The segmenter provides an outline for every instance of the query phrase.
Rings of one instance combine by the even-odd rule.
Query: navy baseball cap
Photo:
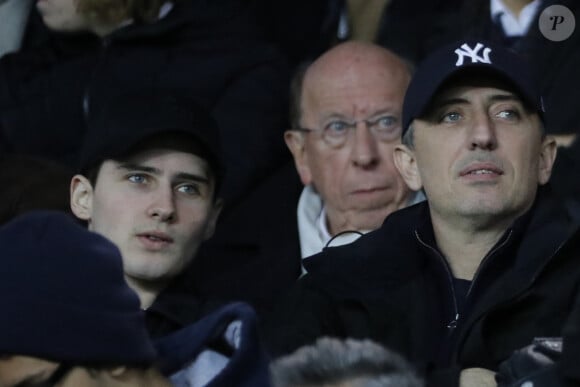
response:
[[[192,153],[207,161],[214,173],[218,184],[224,174],[224,170],[218,125],[209,112],[190,98],[177,90],[165,89],[137,91],[123,94],[111,99],[95,116],[89,118],[87,130],[81,151],[78,172],[84,173],[108,159],[118,160],[128,156],[147,140],[152,138],[156,139],[164,134],[174,133],[186,138],[191,138],[196,146]]]
[[[473,73],[493,74],[513,85],[516,91],[525,103],[537,111],[542,119],[544,110],[541,95],[534,81],[529,69],[529,64],[518,54],[496,44],[477,40],[465,40],[445,46],[435,51],[430,55],[418,66],[405,95],[403,107],[403,135],[413,120],[423,115],[434,97],[444,83],[451,78],[459,74],[469,71]]]

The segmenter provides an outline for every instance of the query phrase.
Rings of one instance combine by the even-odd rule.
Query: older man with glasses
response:
[[[275,174],[246,200],[246,206],[224,215],[213,239],[202,247],[195,264],[206,264],[196,272],[203,273],[197,281],[208,294],[247,299],[259,308],[271,306],[306,270],[302,265],[302,258],[318,253],[326,246],[349,243],[362,234],[377,228],[390,213],[417,201],[420,195],[409,189],[394,166],[393,151],[400,142],[402,102],[411,76],[409,66],[393,53],[376,45],[360,42],[347,42],[333,48],[296,74],[291,91],[291,128],[285,132],[284,138],[294,160]]]

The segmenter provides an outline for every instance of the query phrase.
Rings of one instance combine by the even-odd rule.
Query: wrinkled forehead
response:
[[[344,77],[335,79],[334,81],[318,80],[312,83],[306,84],[303,90],[301,103],[303,118],[318,119],[332,115],[339,115],[350,118],[357,119],[367,118],[381,113],[388,112],[400,115],[407,82],[403,79],[394,79],[377,75],[369,76],[362,74],[354,74],[350,77],[347,73]]]
[[[313,69],[307,72],[304,79],[303,90],[315,95],[321,95],[344,92],[356,87],[366,88],[375,93],[383,92],[388,94],[394,92],[404,92],[410,80],[410,74],[403,64],[395,63],[375,63],[357,62],[347,66],[339,67],[330,69],[324,72]]]
[[[325,94],[325,92],[336,92],[345,91],[356,86],[363,86],[377,92],[381,90],[394,91],[400,91],[404,92],[411,78],[409,68],[402,60],[387,52],[373,49],[355,54],[347,53],[328,55],[325,59],[314,62],[305,72],[303,83],[303,90],[313,94]]]

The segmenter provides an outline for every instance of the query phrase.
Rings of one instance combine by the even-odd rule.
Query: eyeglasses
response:
[[[376,118],[367,119],[355,121],[349,121],[337,119],[329,122],[321,129],[313,129],[301,127],[295,128],[294,130],[305,132],[321,132],[322,139],[330,146],[336,148],[343,146],[347,141],[350,135],[357,127],[360,122],[364,122],[376,139],[383,142],[389,142],[398,139],[401,133],[400,121],[395,117],[391,115],[384,115]]]

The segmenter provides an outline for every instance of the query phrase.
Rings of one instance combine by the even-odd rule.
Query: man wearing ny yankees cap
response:
[[[307,274],[265,322],[262,330],[272,355],[281,355],[320,336],[370,338],[401,353],[417,367],[429,386],[519,386],[528,381],[535,386],[569,386],[580,382],[580,232],[565,208],[552,196],[548,182],[556,153],[556,142],[544,134],[544,108],[538,91],[527,72],[526,64],[515,54],[485,42],[463,41],[437,50],[419,66],[405,96],[403,111],[403,141],[395,150],[395,165],[411,189],[424,191],[427,201],[390,214],[381,228],[362,237],[352,245],[331,248],[306,260]]]

